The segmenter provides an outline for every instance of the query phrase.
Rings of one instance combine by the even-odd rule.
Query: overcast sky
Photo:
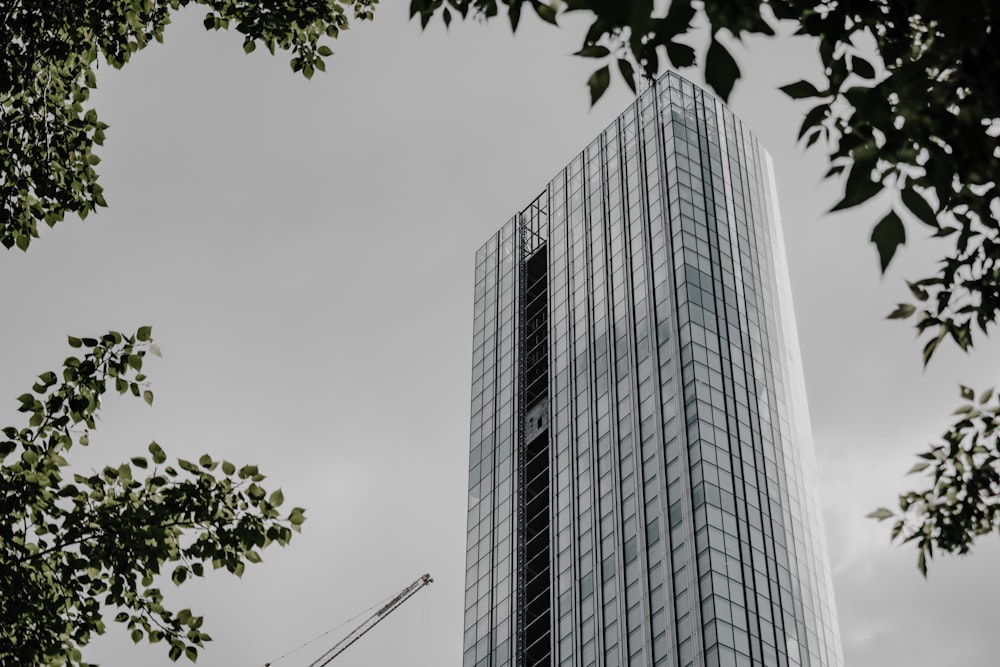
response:
[[[221,458],[258,464],[291,505],[308,507],[304,532],[285,550],[272,546],[241,580],[217,573],[168,593],[173,604],[205,615],[211,641],[198,664],[303,667],[335,642],[337,633],[279,662],[276,658],[382,600],[427,571],[437,580],[337,660],[338,667],[370,665],[441,666],[461,664],[473,265],[473,252],[625,107],[630,94],[620,82],[591,110],[585,82],[595,63],[571,57],[584,31],[579,21],[555,30],[528,16],[513,38],[504,21],[421,30],[406,19],[405,3],[386,2],[374,22],[344,34],[324,73],[307,82],[289,70],[287,55],[243,54],[238,35],[204,32],[198,9],[180,13],[162,45],[151,45],[121,73],[102,67],[93,104],[110,127],[100,169],[110,207],[82,223],[73,219],[43,232],[27,254],[7,251],[0,260],[3,353],[0,357],[0,423],[19,424],[15,398],[69,353],[64,337],[151,325],[165,355],[147,365],[156,395],[154,408],[124,398],[108,400],[90,449],[72,451],[83,467],[119,463],[156,439],[172,456]],[[794,141],[803,110],[774,89],[814,72],[816,57],[807,42],[754,40],[736,52],[744,73],[730,104],[774,155],[821,479],[820,484],[847,666],[993,667],[1000,645],[996,624],[998,540],[983,540],[971,557],[935,559],[926,582],[917,574],[913,549],[888,546],[887,527],[862,517],[919,479],[903,478],[915,452],[947,428],[960,381],[983,389],[995,381],[1000,353],[995,340],[969,356],[944,348],[926,371],[909,327],[883,318],[906,295],[902,277],[922,277],[935,254],[916,225],[909,227],[911,243],[885,279],[880,278],[868,234],[888,198],[852,214],[826,215],[839,190],[820,179],[827,166],[822,152],[803,153]],[[170,665],[163,646],[133,646],[124,629],[113,625],[85,656],[106,665]]]

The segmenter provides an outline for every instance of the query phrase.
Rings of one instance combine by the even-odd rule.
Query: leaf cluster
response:
[[[762,2],[736,4],[719,0],[696,2],[692,0],[673,0],[662,14],[657,13],[655,0],[457,0],[411,0],[410,16],[418,16],[425,27],[435,13],[440,12],[445,23],[450,24],[452,10],[464,18],[471,14],[486,19],[492,18],[505,8],[513,30],[518,27],[523,6],[528,4],[542,20],[555,25],[560,14],[583,13],[592,19],[577,55],[586,58],[604,59],[609,62],[597,69],[588,80],[593,103],[600,99],[610,84],[612,65],[633,91],[637,90],[637,74],[652,79],[659,73],[665,61],[677,69],[696,64],[696,49],[678,39],[688,34],[695,16],[702,14],[709,19],[712,36],[707,50],[705,63],[706,79],[725,101],[741,72],[726,47],[715,36],[723,29],[738,38],[746,31],[773,35],[773,29],[761,13]]]
[[[943,339],[950,338],[964,351],[972,347],[974,326],[985,333],[1000,311],[1000,191],[996,176],[1000,171],[1000,90],[994,85],[1000,68],[1000,15],[989,0],[973,0],[958,7],[923,0],[873,1],[819,7],[802,15],[799,31],[817,38],[827,80],[816,87],[804,81],[783,88],[791,97],[821,99],[805,116],[800,133],[810,144],[822,135],[833,144],[830,174],[846,173],[844,196],[833,210],[852,207],[889,191],[892,205],[875,226],[870,237],[876,247],[883,272],[906,239],[904,221],[921,225],[933,236],[948,239],[949,245],[935,273],[909,283],[915,302],[900,305],[890,317],[903,319],[915,314],[915,328],[927,337],[923,351],[925,364]],[[876,63],[868,62],[854,45],[862,36],[875,40]]]
[[[898,500],[899,514],[882,507],[868,515],[879,520],[895,518],[891,539],[915,543],[918,549],[918,568],[926,576],[928,561],[933,558],[935,548],[941,551],[958,554],[968,553],[976,538],[1000,530],[1000,407],[1000,397],[991,389],[977,397],[972,389],[961,386],[961,395],[967,402],[957,409],[958,420],[942,437],[942,441],[918,455],[920,460],[909,473],[925,472],[931,484],[926,488],[901,494]]]
[[[291,68],[309,79],[316,70],[325,70],[324,57],[333,53],[324,38],[335,38],[349,26],[349,14],[356,20],[371,20],[377,0],[284,0],[263,3],[250,0],[86,0],[71,3],[16,0],[0,5],[0,41],[5,45],[0,57],[0,244],[25,250],[37,236],[39,221],[52,226],[73,212],[83,218],[107,204],[95,168],[101,160],[94,149],[103,144],[108,126],[100,121],[94,109],[84,107],[96,85],[99,60],[119,69],[152,41],[161,41],[172,14],[189,4],[208,7],[204,26],[215,30],[232,28],[244,36],[244,50],[249,53],[260,43],[273,54],[276,48],[292,52]]]
[[[0,444],[0,615],[0,664],[47,665],[84,665],[81,649],[94,635],[106,632],[106,613],[127,626],[134,641],[165,642],[169,657],[196,660],[199,647],[211,639],[201,628],[203,619],[186,608],[175,612],[167,608],[159,584],[166,576],[177,585],[204,574],[207,565],[241,575],[247,562],[259,562],[261,548],[273,543],[286,544],[305,519],[300,507],[281,517],[282,492],[269,493],[260,485],[264,478],[255,466],[218,462],[206,455],[194,462],[179,459],[172,463],[157,442],[149,445],[148,454],[86,474],[70,474],[67,455],[74,445],[88,445],[104,396],[110,389],[154,401],[142,366],[147,352],[158,353],[149,327],[141,327],[134,336],[112,331],[98,338],[69,338],[69,344],[83,353],[66,359],[60,372],[43,372],[30,391],[17,399],[28,424],[3,428]]]

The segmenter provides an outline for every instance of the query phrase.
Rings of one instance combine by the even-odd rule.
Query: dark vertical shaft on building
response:
[[[519,547],[518,580],[519,666],[549,665],[551,660],[551,626],[550,507],[551,475],[548,418],[548,370],[549,358],[547,272],[547,248],[543,245],[522,261],[521,285],[522,293],[521,324],[521,423],[519,427]]]

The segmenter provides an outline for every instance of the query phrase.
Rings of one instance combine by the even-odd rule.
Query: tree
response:
[[[453,13],[490,19],[504,9],[514,30],[527,3],[541,19],[556,24],[561,14],[583,13],[593,19],[577,55],[606,61],[587,81],[595,103],[610,85],[612,65],[634,92],[637,68],[646,77],[656,77],[664,59],[677,69],[697,65],[696,50],[681,41],[695,22],[708,27],[709,38],[701,66],[705,79],[725,102],[741,72],[725,45],[747,34],[773,35],[778,22],[794,22],[798,34],[815,37],[824,77],[820,82],[798,81],[781,88],[791,98],[815,102],[804,117],[798,137],[811,147],[821,138],[829,150],[829,177],[843,175],[844,196],[831,210],[848,209],[881,195],[886,210],[871,232],[883,273],[906,238],[906,227],[921,226],[952,242],[933,273],[908,283],[914,302],[901,304],[888,316],[894,319],[914,318],[916,331],[924,337],[923,360],[926,365],[941,342],[949,338],[965,352],[972,348],[975,328],[985,335],[1000,313],[1000,92],[1000,9],[990,0],[971,0],[958,4],[919,0],[760,0],[737,3],[721,0],[673,0],[658,14],[653,0],[411,0],[410,11],[425,26],[437,14],[449,25]],[[965,554],[976,536],[1000,530],[1000,442],[996,431],[999,408],[982,403],[961,407],[959,421],[944,434],[944,443],[921,455],[932,479],[931,488],[901,495],[892,537],[917,543],[918,566],[923,574],[934,549]],[[882,520],[896,515],[882,508],[871,515]],[[963,397],[972,401],[973,390],[962,387]]]
[[[974,390],[961,386],[961,395],[967,402],[958,408],[959,419],[942,437],[943,442],[934,445],[918,455],[921,461],[914,465],[909,473],[925,472],[932,480],[931,485],[923,490],[906,492],[899,497],[900,516],[885,508],[876,509],[870,516],[879,520],[893,518],[892,539],[902,538],[904,542],[916,542],[918,549],[918,567],[926,576],[927,560],[933,557],[934,548],[957,554],[967,554],[976,538],[993,532],[1000,524],[1000,452],[997,445],[997,437],[1000,432],[1000,397],[995,398],[993,388],[976,398]]]
[[[94,634],[104,634],[106,614],[115,609],[114,621],[128,625],[133,641],[165,642],[172,660],[184,655],[193,661],[209,635],[201,630],[203,618],[186,609],[175,612],[166,608],[158,583],[166,575],[177,585],[204,574],[206,564],[241,576],[247,562],[260,562],[259,549],[274,543],[286,545],[305,519],[301,507],[282,517],[277,509],[284,501],[280,489],[269,494],[259,483],[265,478],[252,464],[241,467],[203,455],[197,463],[180,459],[172,464],[156,441],[148,446],[149,456],[138,456],[91,474],[67,474],[69,453],[74,445],[87,445],[108,387],[154,402],[143,368],[146,352],[158,353],[148,327],[143,327],[129,337],[113,331],[98,338],[69,338],[70,345],[85,352],[65,359],[61,372],[42,372],[31,391],[19,397],[20,411],[28,416],[27,426],[3,428],[4,440],[0,441],[0,637],[0,663],[30,665],[83,664],[81,649]]]
[[[265,492],[259,469],[202,456],[197,463],[178,459],[172,466],[159,444],[150,443],[148,454],[90,475],[69,475],[66,455],[75,444],[87,445],[107,387],[154,401],[142,371],[144,354],[157,351],[146,326],[130,337],[113,331],[99,338],[69,338],[70,345],[88,351],[65,361],[61,374],[43,372],[32,392],[20,396],[20,411],[28,414],[27,426],[4,428],[0,450],[0,664],[83,664],[81,648],[106,629],[105,613],[116,610],[115,621],[128,625],[133,641],[166,642],[170,658],[195,658],[209,635],[201,630],[203,620],[188,609],[167,610],[158,582],[166,574],[176,585],[203,574],[207,563],[241,576],[246,563],[260,561],[259,549],[273,543],[286,544],[305,519],[300,507],[281,518],[282,492]],[[94,169],[107,126],[83,106],[95,84],[99,57],[118,68],[153,39],[160,40],[172,12],[192,3],[188,0],[95,0],[79,3],[49,3],[15,0],[0,7],[0,37],[5,42],[0,77],[0,243],[26,251],[42,220],[52,226],[70,212],[85,216],[106,203]],[[211,30],[235,26],[244,36],[244,51],[252,52],[257,43],[292,51],[291,68],[309,78],[332,50],[318,43],[323,36],[335,37],[348,26],[347,9],[358,19],[369,19],[376,0],[319,0],[264,4],[240,0],[201,0],[209,9],[204,25]]]
[[[324,58],[334,52],[321,40],[335,38],[349,26],[348,11],[358,20],[371,19],[377,0],[307,0],[261,3],[250,0],[88,0],[76,3],[52,3],[29,0],[13,0],[0,7],[0,41],[5,44],[0,64],[0,244],[25,250],[38,235],[38,222],[53,226],[71,212],[84,217],[107,204],[94,167],[101,161],[93,149],[103,143],[107,126],[99,120],[96,110],[83,107],[95,85],[99,58],[119,69],[153,40],[161,42],[172,13],[193,3],[209,9],[204,21],[207,29],[218,30],[232,27],[244,36],[244,50],[250,54],[260,43],[273,54],[276,48],[292,52],[291,69],[308,78],[325,69]]]

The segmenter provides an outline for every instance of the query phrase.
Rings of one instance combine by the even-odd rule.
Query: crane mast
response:
[[[328,664],[385,618],[399,607],[419,590],[434,581],[429,574],[425,574],[403,589],[392,599],[358,626],[350,633],[311,664],[309,667],[322,667]]]

